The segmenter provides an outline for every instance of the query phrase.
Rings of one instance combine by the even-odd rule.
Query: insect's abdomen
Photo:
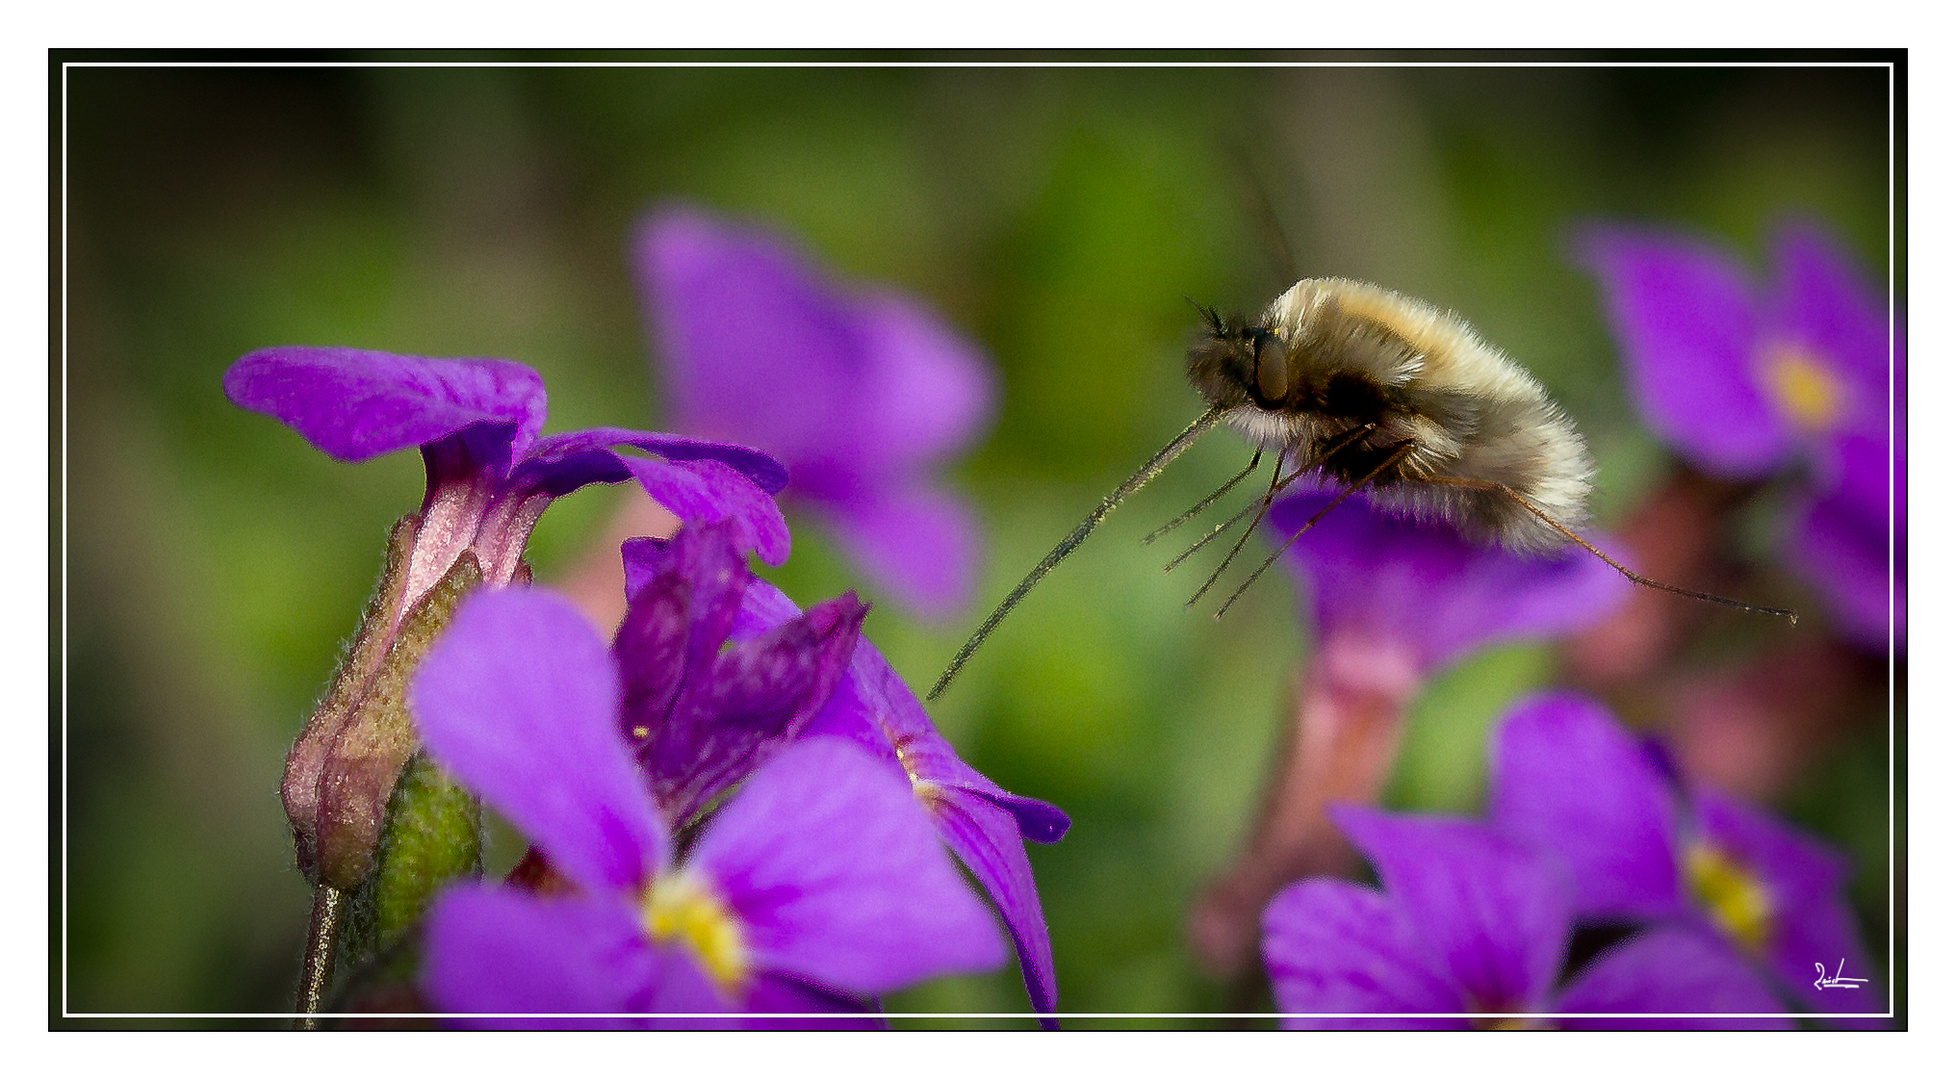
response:
[[[1338,279],[1302,281],[1273,303],[1265,318],[1289,338],[1299,456],[1317,457],[1332,478],[1355,485],[1402,447],[1410,447],[1405,456],[1376,475],[1367,487],[1375,504],[1424,518],[1445,520],[1471,537],[1528,553],[1557,550],[1568,542],[1560,533],[1501,491],[1471,484],[1502,485],[1524,496],[1552,518],[1572,527],[1583,523],[1592,466],[1580,435],[1532,377],[1476,335],[1464,321],[1431,305],[1375,286]],[[1374,427],[1361,438],[1340,443],[1343,434],[1368,423]]]

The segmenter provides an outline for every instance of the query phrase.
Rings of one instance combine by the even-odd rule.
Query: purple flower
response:
[[[1609,318],[1624,351],[1632,393],[1648,424],[1677,452],[1707,473],[1732,480],[1759,479],[1783,463],[1802,445],[1813,446],[1839,432],[1887,436],[1889,371],[1888,315],[1849,257],[1817,227],[1798,223],[1782,229],[1775,241],[1773,278],[1762,291],[1754,289],[1743,266],[1729,254],[1688,235],[1624,226],[1593,226],[1579,240],[1579,261],[1599,277]]]
[[[935,975],[988,969],[1003,960],[1003,944],[989,915],[963,882],[904,785],[846,739],[806,738],[759,766],[680,857],[618,726],[626,684],[603,643],[570,604],[539,589],[480,593],[466,602],[412,684],[411,702],[432,756],[521,828],[576,890],[571,895],[541,895],[481,884],[450,889],[437,901],[427,923],[423,990],[446,1012],[503,1015],[530,1013],[710,1013],[863,1008],[861,1000]]]
[[[1593,921],[1654,920],[1705,930],[1725,943],[1725,949],[1772,972],[1781,987],[1816,1012],[1883,1013],[1882,994],[1870,984],[1816,987],[1813,966],[1823,962],[1829,975],[1844,965],[1847,978],[1872,976],[1842,892],[1850,870],[1843,856],[1758,811],[1707,789],[1675,790],[1657,759],[1618,725],[1601,705],[1577,694],[1557,693],[1535,696],[1514,709],[1494,737],[1489,818],[1496,829],[1555,854],[1569,871],[1576,917]]]
[[[1885,647],[1891,591],[1887,569],[1889,536],[1898,545],[1893,593],[1899,610],[1904,569],[1900,496],[1905,468],[1905,341],[1896,324],[1891,367],[1889,312],[1849,256],[1815,225],[1791,224],[1776,235],[1772,280],[1756,291],[1736,258],[1691,236],[1626,226],[1594,226],[1579,241],[1579,260],[1600,278],[1609,319],[1622,347],[1633,396],[1648,425],[1677,453],[1703,472],[1728,480],[1757,480],[1796,458],[1818,473],[1788,536],[1796,571],[1813,583],[1847,637]],[[1891,534],[1888,463],[1893,456],[1896,498]]]
[[[1325,878],[1297,882],[1276,897],[1265,912],[1263,952],[1279,1009],[1286,1013],[1346,1013],[1358,1018],[1287,1017],[1286,1027],[1442,1028],[1536,1026],[1542,1021],[1500,1013],[1772,1013],[1778,1004],[1742,963],[1692,929],[1665,928],[1625,939],[1557,987],[1572,929],[1571,884],[1551,858],[1473,821],[1388,814],[1345,805],[1332,810],[1339,825],[1377,868],[1383,891]],[[1564,1027],[1781,1027],[1784,1020],[1632,1017],[1563,1017]],[[1388,1018],[1391,1013],[1444,1014],[1436,1016]]]
[[[832,696],[800,734],[841,737],[870,752],[907,783],[944,841],[978,880],[1000,912],[1012,936],[1034,1011],[1044,1014],[1055,1010],[1057,997],[1050,940],[1022,839],[1045,843],[1058,842],[1071,823],[1065,813],[1051,804],[1009,793],[959,759],[953,747],[935,729],[915,695],[867,639],[853,639],[853,651]],[[776,640],[785,630],[816,618],[821,605],[805,614],[784,594],[765,581],[751,580],[746,586],[730,629],[735,641],[751,644]],[[636,608],[680,557],[676,542],[632,541],[624,549],[628,590]]]
[[[1382,513],[1357,496],[1334,509],[1295,542],[1285,556],[1290,567],[1309,582],[1321,666],[1390,669],[1412,682],[1480,647],[1503,640],[1564,634],[1600,620],[1627,598],[1633,586],[1607,564],[1574,546],[1553,558],[1521,555],[1468,541],[1444,523],[1420,523]],[[1327,492],[1309,492],[1280,500],[1270,511],[1271,530],[1286,539],[1335,497]]]
[[[634,259],[655,325],[667,394],[679,431],[759,446],[784,461],[793,477],[787,495],[812,510],[862,570],[905,605],[929,616],[955,614],[970,599],[979,553],[979,537],[965,503],[939,489],[932,471],[970,444],[987,423],[994,395],[993,374],[983,354],[916,301],[889,290],[856,291],[831,281],[779,237],[758,229],[728,224],[690,207],[671,207],[649,218],[634,241]]]
[[[672,436],[607,428],[539,436],[547,406],[542,381],[532,369],[509,361],[428,359],[345,348],[282,347],[250,353],[227,370],[223,386],[234,404],[279,418],[328,455],[351,462],[418,445],[427,467],[427,486],[421,510],[396,525],[387,574],[333,686],[289,753],[280,788],[302,869],[322,883],[350,890],[366,878],[396,778],[417,742],[400,702],[401,682],[435,632],[454,595],[431,601],[445,575],[461,574],[450,592],[476,581],[499,587],[524,574],[520,554],[548,502],[586,484],[636,479],[686,522],[731,521],[745,545],[778,564],[787,555],[789,534],[769,494],[786,483],[781,465],[757,450]],[[661,455],[655,459],[617,453],[613,446],[629,446]]]
[[[338,461],[356,462],[409,447],[420,447],[427,467],[427,485],[410,567],[406,604],[426,593],[465,549],[475,551],[486,582],[503,585],[513,578],[530,531],[550,500],[589,484],[637,479],[654,498],[688,523],[730,519],[740,523],[745,544],[776,565],[788,556],[789,533],[769,497],[787,483],[780,463],[748,447],[611,427],[539,436],[547,410],[543,382],[531,368],[510,361],[486,359],[433,359],[354,349],[292,346],[260,350],[238,360],[224,375],[225,392],[235,405],[274,416]],[[647,458],[617,453],[614,446],[628,446],[660,456]]]

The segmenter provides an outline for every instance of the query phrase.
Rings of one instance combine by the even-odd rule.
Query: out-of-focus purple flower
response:
[[[1872,985],[1815,986],[1814,964],[1825,963],[1830,974],[1844,964],[1847,977],[1872,975],[1843,892],[1850,868],[1842,855],[1755,810],[1709,790],[1694,788],[1680,794],[1652,753],[1620,727],[1600,704],[1580,695],[1553,692],[1532,698],[1514,708],[1493,739],[1489,818],[1496,829],[1553,853],[1570,872],[1577,918],[1595,921],[1652,920],[1714,932],[1729,951],[1771,972],[1783,990],[1817,1013],[1881,1013],[1883,994]]]
[[[1445,1028],[1542,1026],[1544,1019],[1498,1015],[1518,1013],[1633,1014],[1608,1018],[1564,1016],[1563,1027],[1784,1027],[1775,1018],[1638,1017],[1655,1013],[1773,1013],[1778,1004],[1741,961],[1691,928],[1666,928],[1626,938],[1557,988],[1572,930],[1571,884],[1550,857],[1473,821],[1390,814],[1344,805],[1331,811],[1342,829],[1376,867],[1384,891],[1330,879],[1299,881],[1277,896],[1265,912],[1263,952],[1279,1009],[1286,1013],[1346,1013],[1357,1017],[1286,1017],[1287,1027]],[[1442,1014],[1422,1017],[1383,1017],[1395,1013]]]
[[[532,369],[506,360],[432,359],[345,348],[281,347],[250,353],[227,370],[223,385],[231,402],[279,419],[335,459],[352,462],[419,446],[428,472],[423,507],[396,526],[387,575],[331,690],[289,753],[280,788],[302,869],[327,885],[352,890],[366,877],[395,780],[416,745],[396,684],[439,627],[406,630],[445,575],[469,571],[467,554],[487,586],[507,585],[520,574],[522,551],[539,516],[553,499],[591,483],[636,480],[684,522],[731,522],[744,546],[779,564],[788,554],[788,531],[770,495],[787,482],[783,468],[760,450],[675,436],[607,428],[539,436],[547,412],[543,382]],[[619,453],[620,445],[648,451],[657,458]]]
[[[464,550],[475,550],[486,582],[499,585],[512,579],[531,530],[549,501],[589,484],[638,479],[652,497],[685,522],[738,521],[747,545],[776,565],[788,556],[788,532],[770,498],[788,482],[781,464],[751,447],[609,427],[539,436],[547,410],[542,378],[525,365],[495,359],[434,359],[355,349],[293,346],[260,350],[238,360],[225,374],[224,387],[233,404],[272,416],[290,426],[320,450],[341,461],[355,462],[409,447],[420,447],[427,467],[427,484],[409,577],[407,604],[426,592]],[[622,445],[659,455],[654,459],[618,453]]]
[[[965,503],[940,488],[934,470],[971,444],[987,423],[995,394],[993,373],[983,353],[913,299],[886,289],[855,290],[832,281],[784,240],[764,230],[724,222],[694,208],[679,206],[658,211],[639,229],[633,259],[652,314],[668,399],[677,429],[706,438],[735,440],[763,448],[786,464],[792,477],[786,496],[806,506],[828,527],[853,561],[904,605],[930,617],[954,614],[971,598],[980,538]]]
[[[1622,347],[1633,395],[1648,424],[1673,448],[1705,472],[1730,480],[1759,479],[1786,461],[1801,445],[1815,446],[1838,433],[1888,436],[1889,339],[1887,313],[1848,255],[1815,226],[1793,223],[1775,237],[1773,279],[1758,290],[1736,257],[1691,235],[1617,224],[1589,227],[1578,240],[1578,260],[1599,277],[1610,322]]]
[[[1050,939],[1022,839],[1051,844],[1062,837],[1071,823],[1065,813],[1051,804],[1007,792],[958,758],[952,745],[937,732],[914,694],[868,639],[859,639],[832,696],[801,732],[802,737],[831,736],[846,739],[870,752],[906,781],[943,840],[972,873],[994,902],[1011,933],[1034,1011],[1044,1014],[1055,1010],[1057,998]],[[758,578],[747,583],[730,626],[733,640],[747,644],[777,640],[785,629],[816,619],[820,606],[804,614],[784,593]],[[681,555],[675,542],[632,541],[624,549],[628,590],[636,608]]]
[[[1902,638],[1902,478],[1905,473],[1905,339],[1897,321],[1891,366],[1889,313],[1850,256],[1818,227],[1797,222],[1781,229],[1775,240],[1772,278],[1756,290],[1742,265],[1728,253],[1689,235],[1631,226],[1592,226],[1579,239],[1578,260],[1598,276],[1637,405],[1653,431],[1693,466],[1725,480],[1757,480],[1796,458],[1816,473],[1789,535],[1793,567],[1813,584],[1848,637],[1885,647],[1888,621],[1889,460],[1893,460],[1896,632]]]
[[[1598,621],[1623,602],[1634,587],[1606,563],[1575,547],[1553,558],[1525,556],[1466,540],[1447,524],[1410,521],[1378,511],[1358,495],[1335,508],[1293,544],[1285,557],[1290,568],[1310,583],[1310,621],[1316,626],[1319,653],[1367,658],[1362,662],[1379,667],[1395,665],[1417,679],[1475,649],[1504,640],[1562,634]],[[1269,513],[1272,532],[1286,539],[1335,497],[1328,492],[1307,492],[1278,501]]]
[[[805,738],[759,767],[677,861],[667,828],[617,727],[624,683],[604,644],[570,604],[539,589],[480,593],[466,602],[412,684],[411,702],[432,756],[518,825],[576,890],[571,895],[540,895],[482,884],[452,888],[439,898],[427,921],[423,990],[446,1012],[494,1015],[471,1022],[537,1024],[521,1013],[711,1013],[864,1008],[866,999],[928,977],[990,968],[1004,960],[1003,943],[988,912],[964,883],[905,786],[860,749],[839,738]],[[608,1020],[621,1027],[654,1022],[642,1016]]]

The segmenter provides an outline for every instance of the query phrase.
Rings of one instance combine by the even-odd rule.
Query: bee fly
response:
[[[1213,586],[1283,489],[1313,472],[1338,486],[1338,494],[1261,564],[1216,612],[1217,619],[1300,536],[1340,502],[1362,490],[1376,507],[1405,516],[1448,523],[1471,540],[1540,555],[1574,542],[1639,585],[1796,621],[1793,611],[1755,606],[1658,582],[1635,573],[1573,532],[1583,523],[1593,467],[1581,435],[1538,382],[1451,312],[1377,286],[1338,277],[1301,280],[1271,303],[1255,323],[1200,308],[1208,331],[1188,353],[1186,374],[1210,407],[1107,497],[1018,584],[957,653],[927,697],[937,698],[1005,615],[1119,505],[1219,422],[1239,431],[1256,450],[1250,465],[1214,493],[1143,540],[1149,543],[1198,515],[1254,471],[1265,453],[1277,460],[1265,493],[1167,564],[1170,570],[1245,517],[1255,517],[1189,603],[1191,607]]]

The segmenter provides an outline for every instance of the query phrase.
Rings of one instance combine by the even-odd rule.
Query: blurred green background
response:
[[[1576,419],[1602,463],[1596,513],[1606,527],[1663,478],[1667,458],[1630,414],[1592,284],[1566,258],[1569,226],[1588,217],[1637,217],[1704,231],[1756,257],[1769,224],[1794,209],[1831,223],[1872,268],[1887,259],[1888,87],[1884,69],[1336,68],[71,68],[67,73],[67,604],[65,891],[57,894],[56,1011],[281,1011],[289,1007],[307,906],[276,795],[280,766],[378,572],[386,530],[422,493],[418,455],[338,465],[271,420],[230,407],[218,380],[237,356],[271,344],[339,344],[426,355],[512,357],[540,370],[551,392],[550,431],[605,424],[658,428],[664,414],[623,246],[639,214],[674,197],[783,229],[842,274],[911,289],[987,348],[1003,374],[996,429],[950,478],[975,501],[990,538],[981,604],[989,605],[1106,491],[1199,411],[1179,371],[1196,320],[1185,299],[1253,311],[1297,275],[1365,277],[1458,310],[1536,374]],[[1136,541],[1240,467],[1241,444],[1218,434],[1137,497],[1012,617],[933,713],[968,761],[1009,789],[1059,803],[1076,822],[1063,843],[1030,852],[1053,933],[1063,1010],[1203,1013],[1243,1004],[1197,972],[1183,938],[1185,910],[1243,840],[1305,650],[1293,580],[1273,573],[1220,624],[1181,609],[1202,570],[1166,575]],[[1515,645],[1460,664],[1423,695],[1390,800],[1401,807],[1476,809],[1486,725],[1515,694],[1556,677],[1550,648]],[[1879,962],[1889,933],[1885,727],[1875,714],[1789,794],[1782,808],[1854,854],[1863,929]],[[915,687],[927,685],[982,611],[930,626],[882,603],[866,629]],[[557,503],[537,531],[529,556],[545,584],[570,574],[619,495],[596,488]],[[891,1010],[1023,1011],[1026,999],[1012,971],[932,984],[889,999]],[[804,604],[861,584],[818,530],[797,523],[793,559],[767,575]],[[1275,258],[1273,215],[1295,254],[1294,276]]]

